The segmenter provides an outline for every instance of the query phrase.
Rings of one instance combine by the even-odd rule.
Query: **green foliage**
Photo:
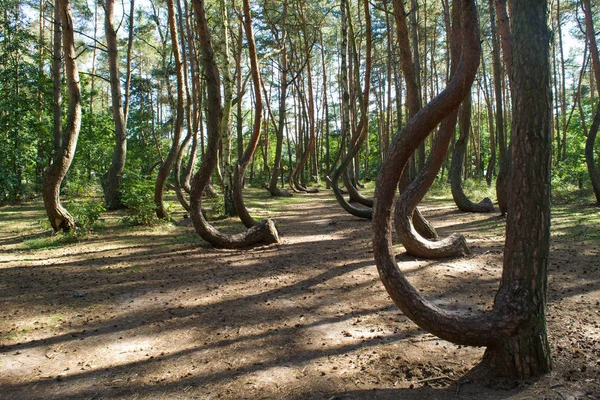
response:
[[[105,210],[102,199],[96,198],[85,198],[83,199],[74,199],[70,201],[68,206],[69,210],[79,225],[78,228],[86,232],[92,230],[101,215]]]
[[[123,203],[127,208],[127,215],[123,220],[130,225],[154,225],[161,222],[156,216],[156,206],[154,202],[154,181],[128,171],[124,176],[123,181],[122,199]]]
[[[75,243],[80,240],[83,234],[82,231],[73,230],[68,233],[58,233],[51,236],[47,236],[30,239],[23,242],[23,248],[28,250],[54,249],[70,244]]]
[[[214,217],[221,217],[225,216],[225,212],[224,201],[223,196],[218,196],[213,199],[212,212]]]
[[[49,102],[45,100],[51,97],[51,82],[36,60],[30,55],[36,52],[38,45],[36,37],[27,29],[28,19],[21,10],[20,2],[13,0],[0,0],[0,39],[0,128],[0,193],[0,203],[19,200],[28,197],[41,181],[41,171],[49,159],[45,142],[52,143],[48,133],[52,132],[49,122]]]

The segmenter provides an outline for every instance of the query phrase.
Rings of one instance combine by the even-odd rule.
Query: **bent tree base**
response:
[[[551,371],[552,365],[550,354],[550,349],[546,334],[545,319],[541,317],[521,328],[517,334],[508,338],[500,343],[487,347],[482,362],[478,367],[491,381],[497,385],[514,386],[516,382],[538,377]]]

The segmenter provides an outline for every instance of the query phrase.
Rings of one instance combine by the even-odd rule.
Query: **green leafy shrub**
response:
[[[122,199],[123,203],[127,208],[127,215],[123,220],[130,225],[153,225],[161,222],[156,216],[156,206],[154,202],[154,181],[132,173],[128,173],[124,175],[122,183]]]
[[[105,209],[102,201],[95,198],[86,198],[84,199],[74,199],[69,202],[69,210],[79,225],[78,227],[83,229],[84,231],[88,231],[92,229]]]

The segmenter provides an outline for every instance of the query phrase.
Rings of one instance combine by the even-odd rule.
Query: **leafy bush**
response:
[[[74,199],[69,202],[68,208],[71,213],[77,222],[84,231],[88,231],[92,229],[105,209],[102,201],[94,198],[88,198],[84,199]]]
[[[124,175],[122,183],[122,199],[123,203],[127,208],[127,215],[124,219],[125,222],[132,225],[153,225],[161,222],[156,216],[156,206],[154,202],[154,181],[132,173],[128,173]]]

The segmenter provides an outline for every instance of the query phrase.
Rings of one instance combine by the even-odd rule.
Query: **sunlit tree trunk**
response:
[[[55,153],[53,164],[45,171],[43,190],[43,198],[46,212],[54,231],[62,230],[66,232],[75,227],[76,222],[69,212],[61,205],[60,196],[60,187],[63,180],[68,171],[74,156],[81,124],[81,95],[78,69],[76,63],[76,56],[74,40],[74,30],[70,3],[66,0],[58,0],[55,6],[57,10],[55,15],[61,22],[64,33],[62,38],[64,61],[68,87],[68,113],[67,120],[63,135],[60,141],[61,145]],[[60,35],[55,35],[54,40],[60,40]],[[55,42],[55,51],[57,47]]]
[[[263,221],[244,232],[236,235],[227,235],[220,232],[207,222],[201,210],[203,193],[208,184],[217,163],[217,155],[220,141],[222,104],[219,71],[215,59],[211,36],[207,21],[204,0],[192,0],[196,18],[200,49],[202,54],[201,61],[204,71],[207,95],[206,110],[207,145],[201,166],[193,178],[190,199],[191,210],[190,214],[194,227],[200,236],[214,246],[228,248],[238,248],[251,246],[261,243],[275,243],[279,241],[278,235],[274,223],[270,220]]]
[[[115,144],[112,161],[107,173],[103,180],[104,198],[107,209],[116,209],[121,207],[120,192],[122,176],[125,167],[127,147],[126,125],[123,107],[119,69],[117,34],[113,26],[114,4],[114,0],[105,0],[104,4],[105,18],[105,32],[107,47],[111,93],[111,106],[115,131]]]
[[[597,204],[600,205],[600,162],[597,167],[594,160],[594,147],[596,138],[600,124],[600,103],[596,111],[593,123],[590,128],[586,142],[585,153],[586,162],[596,199]],[[586,34],[589,44],[592,61],[592,66],[596,82],[596,87],[600,93],[600,59],[594,29],[592,8],[590,0],[581,0],[583,1],[586,24]]]
[[[466,79],[471,81],[477,71],[468,65],[480,57],[478,51],[469,56],[479,45],[479,39],[475,4],[472,0],[454,1],[455,8],[459,3],[463,5],[463,56],[454,76],[446,88],[417,115],[393,141],[377,182],[373,235],[374,253],[380,276],[388,292],[398,307],[422,328],[444,339],[459,344],[488,347],[480,367],[489,376],[499,376],[515,383],[548,372],[551,366],[545,319],[550,228],[550,174],[551,144],[550,140],[551,110],[549,67],[549,36],[546,24],[547,2],[540,0],[514,3],[513,7],[514,35],[515,86],[512,154],[514,162],[509,183],[511,191],[519,194],[512,197],[507,222],[507,233],[502,281],[492,311],[465,311],[443,309],[426,299],[410,284],[397,265],[391,243],[392,211],[395,188],[402,172],[396,167],[408,162],[408,153],[402,145],[409,141],[415,147],[416,138],[425,135],[459,103]]]
[[[495,78],[497,112],[496,127],[498,138],[499,161],[498,170],[498,174],[496,182],[496,187],[498,206],[502,215],[507,214],[509,193],[506,185],[510,166],[510,160],[508,152],[508,143],[506,131],[504,124],[500,124],[498,115],[504,115],[501,108],[503,102],[499,101],[498,92],[502,92],[502,79],[500,74],[497,81]],[[509,86],[512,93],[514,85],[512,82],[512,39],[510,29],[510,24],[506,6],[506,0],[495,0],[497,20],[497,27],[501,43],[503,59],[507,74],[509,78]],[[494,75],[496,79],[496,71]]]
[[[276,136],[277,134],[275,157],[271,176],[268,189],[272,196],[291,196],[289,192],[279,189],[277,183],[280,173],[282,176],[282,170],[281,166],[283,146],[284,132],[286,120],[286,105],[288,82],[288,62],[287,39],[287,31],[286,22],[288,6],[288,1],[284,0],[281,18],[281,38],[277,39],[281,52],[279,56],[280,74],[279,84],[280,88],[279,98],[278,121],[276,128]]]
[[[163,198],[166,181],[176,161],[180,148],[181,135],[183,128],[185,115],[184,104],[185,99],[183,69],[175,11],[174,0],[167,0],[168,17],[170,33],[172,44],[172,49],[175,61],[177,97],[176,109],[174,110],[175,116],[174,131],[170,150],[160,168],[157,175],[154,194],[154,200],[156,207],[156,214],[158,218],[163,219],[168,217]]]

